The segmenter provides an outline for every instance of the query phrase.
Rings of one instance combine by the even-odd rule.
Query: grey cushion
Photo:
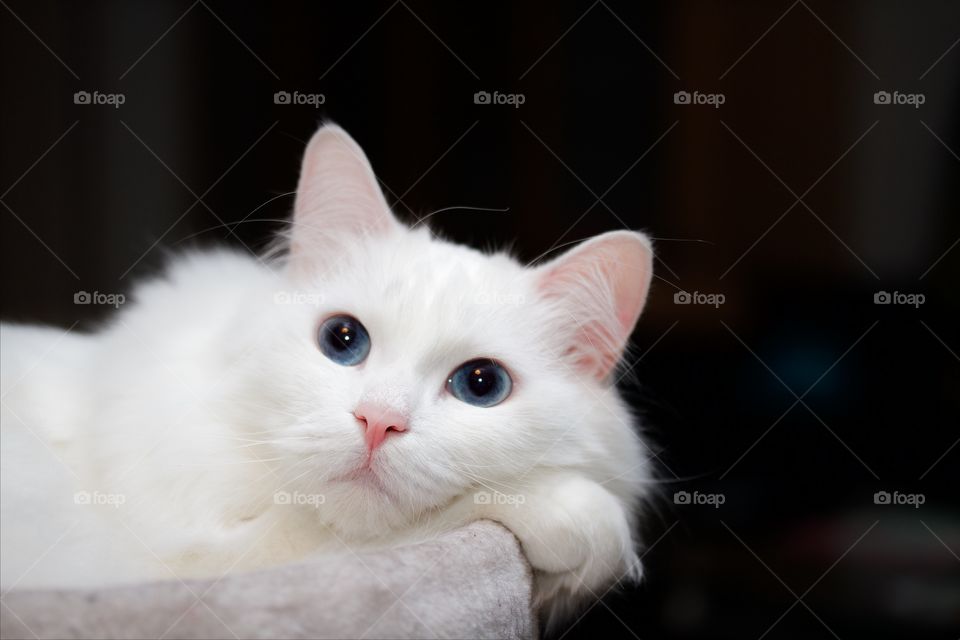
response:
[[[434,540],[393,550],[321,559],[213,580],[170,581],[93,590],[12,591],[4,596],[0,621],[2,638],[432,638],[535,638],[537,621],[531,606],[532,574],[515,537],[499,524],[483,521],[443,535]]]

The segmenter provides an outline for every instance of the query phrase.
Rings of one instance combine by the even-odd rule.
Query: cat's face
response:
[[[269,421],[274,453],[284,459],[283,490],[321,495],[317,508],[324,518],[346,530],[398,525],[475,489],[522,494],[523,475],[536,466],[589,464],[593,440],[625,425],[610,425],[608,381],[644,302],[651,275],[649,244],[632,231],[606,234],[541,267],[527,268],[505,255],[490,255],[438,240],[424,227],[411,230],[393,220],[360,149],[339,129],[327,126],[313,138],[304,164],[283,291],[273,292],[269,336],[263,340],[255,389],[259,403],[276,408]]]

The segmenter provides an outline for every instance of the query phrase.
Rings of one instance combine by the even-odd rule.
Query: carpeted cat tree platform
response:
[[[115,638],[119,639],[236,638],[536,638],[536,618],[531,606],[532,574],[515,537],[500,525],[483,520],[434,540],[389,551],[314,560],[253,573],[233,575],[217,581],[171,581],[97,590],[11,591],[3,596],[0,617],[1,638]]]

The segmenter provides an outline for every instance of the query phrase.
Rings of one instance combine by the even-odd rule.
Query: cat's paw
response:
[[[569,616],[578,609],[602,597],[620,580],[638,580],[641,574],[641,566],[636,554],[628,517],[621,502],[599,484],[580,477],[569,477],[558,480],[554,478],[550,485],[526,494],[523,504],[499,509],[498,518],[511,529],[520,541],[528,560],[535,571],[535,601],[549,626]]]

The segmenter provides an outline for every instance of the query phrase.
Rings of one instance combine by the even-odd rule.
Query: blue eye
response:
[[[447,382],[447,388],[454,397],[466,403],[481,407],[489,407],[499,404],[509,396],[512,389],[512,380],[505,368],[493,360],[485,359],[476,359],[463,364],[453,371]]]
[[[323,354],[336,363],[346,366],[352,366],[361,363],[367,356],[370,350],[370,341],[368,333],[364,327],[357,319],[347,315],[336,315],[324,321],[319,330],[318,343]]]

